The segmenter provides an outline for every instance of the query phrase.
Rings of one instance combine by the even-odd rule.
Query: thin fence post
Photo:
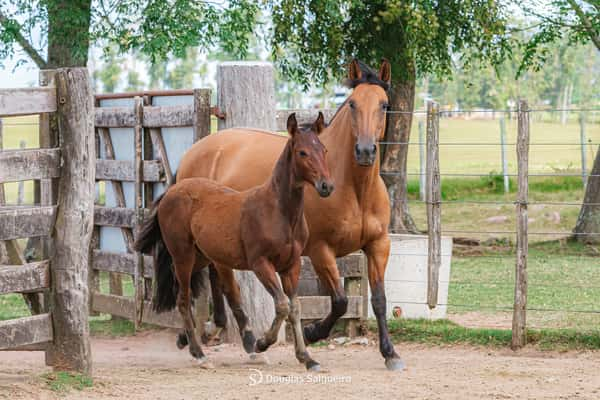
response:
[[[582,111],[579,115],[580,135],[581,158],[582,174],[582,181],[585,190],[587,183],[587,142],[585,126],[585,115]]]
[[[438,295],[439,273],[441,262],[441,190],[439,163],[439,104],[431,101],[427,104],[427,201],[428,241],[428,281],[427,302],[430,309],[435,308],[438,302]]]
[[[500,121],[500,133],[501,147],[502,167],[503,171],[504,191],[505,193],[509,193],[510,189],[510,183],[508,173],[507,149],[506,140],[506,125],[504,117],[501,117],[499,121]]]
[[[135,153],[134,161],[135,169],[135,206],[136,230],[140,228],[143,222],[143,157],[142,153],[143,141],[143,99],[137,95],[134,99],[134,108],[135,122],[134,131]],[[135,330],[139,329],[142,323],[145,297],[144,294],[144,269],[143,254],[140,252],[136,252],[134,271],[134,296],[135,310],[133,318]]]
[[[211,89],[194,89],[193,93],[194,101],[194,115],[193,120],[194,142],[195,142],[209,135],[211,130],[211,113],[210,109],[211,93]],[[208,291],[204,289],[195,301],[194,306],[194,315],[197,322],[196,331],[200,338],[205,334],[206,323],[209,319],[210,315],[210,301]],[[204,287],[209,287],[209,271],[205,267],[200,273]]]
[[[426,198],[426,183],[425,166],[426,162],[425,155],[425,142],[424,125],[422,120],[418,120],[419,145],[419,158],[420,162],[419,177],[420,200],[425,202]]]
[[[528,167],[529,145],[529,113],[527,101],[520,99],[518,109],[518,128],[517,147],[518,169],[518,196],[516,204],[517,229],[516,233],[517,243],[514,304],[511,348],[517,349],[526,345],[526,318],[527,296],[527,284],[528,230]]]
[[[52,285],[50,298],[54,340],[47,351],[52,354],[47,357],[56,369],[73,370],[87,374],[91,372],[92,366],[89,336],[88,309],[88,296],[89,249],[93,228],[95,175],[94,106],[90,79],[86,68],[66,68],[57,70],[56,78],[57,98],[57,111],[62,165],[58,188],[59,203],[56,212],[56,219],[52,237],[54,241],[54,250],[50,260]]]

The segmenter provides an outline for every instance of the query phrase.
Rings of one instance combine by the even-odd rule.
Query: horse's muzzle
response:
[[[321,197],[327,197],[333,192],[334,188],[334,187],[333,183],[322,180],[320,180],[316,182],[315,187],[317,191]]]
[[[374,164],[377,153],[377,146],[374,144],[364,146],[357,144],[355,146],[355,158],[357,162],[360,166],[371,166]]]

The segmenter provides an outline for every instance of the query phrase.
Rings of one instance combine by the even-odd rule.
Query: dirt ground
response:
[[[406,344],[396,346],[408,367],[404,372],[387,372],[375,344],[311,348],[312,356],[322,363],[325,372],[310,375],[294,359],[292,346],[277,346],[268,351],[269,365],[254,365],[235,345],[223,345],[206,351],[216,367],[212,370],[201,370],[186,352],[177,350],[174,343],[174,333],[170,331],[149,331],[135,337],[117,338],[94,338],[92,343],[94,362],[94,386],[81,391],[75,390],[59,395],[49,390],[40,375],[50,370],[43,366],[43,354],[30,352],[0,352],[0,399],[52,399],[62,397],[69,399],[272,399],[282,400],[301,399],[542,399],[600,399],[600,352],[579,352],[557,353],[528,349],[515,353],[507,349],[496,350],[462,346],[447,347]]]

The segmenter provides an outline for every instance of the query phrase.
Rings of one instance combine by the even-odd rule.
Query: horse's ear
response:
[[[323,113],[319,111],[318,117],[315,121],[312,126],[313,131],[314,131],[318,134],[319,134],[324,130],[326,126],[324,117]]]
[[[379,72],[379,79],[389,85],[391,84],[391,65],[387,59],[383,58],[381,66]]]
[[[361,68],[357,59],[353,59],[349,65],[348,75],[348,79],[351,81],[360,80],[362,76],[362,72]]]
[[[295,113],[293,113],[288,117],[287,124],[287,130],[289,134],[289,135],[293,137],[298,131],[298,126],[296,118]]]

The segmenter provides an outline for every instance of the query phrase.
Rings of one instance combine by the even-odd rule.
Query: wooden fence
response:
[[[0,193],[0,241],[5,241],[11,265],[0,265],[0,294],[23,293],[33,315],[17,319],[0,322],[0,350],[26,349],[31,350],[45,350],[47,363],[62,369],[73,369],[89,373],[91,362],[88,336],[87,289],[87,257],[92,227],[93,183],[91,179],[94,171],[93,154],[93,119],[92,94],[87,70],[74,68],[40,73],[47,79],[45,87],[0,90],[0,116],[11,116],[40,114],[41,131],[40,145],[50,145],[52,132],[55,142],[51,147],[29,150],[5,150],[0,152],[0,183],[30,180],[40,180],[40,201],[36,204],[25,206],[8,206],[4,204],[4,192]],[[26,263],[17,240],[32,237],[44,238],[42,261]],[[50,130],[50,120],[58,121],[59,131]],[[61,199],[60,204],[55,203],[57,198]]]

